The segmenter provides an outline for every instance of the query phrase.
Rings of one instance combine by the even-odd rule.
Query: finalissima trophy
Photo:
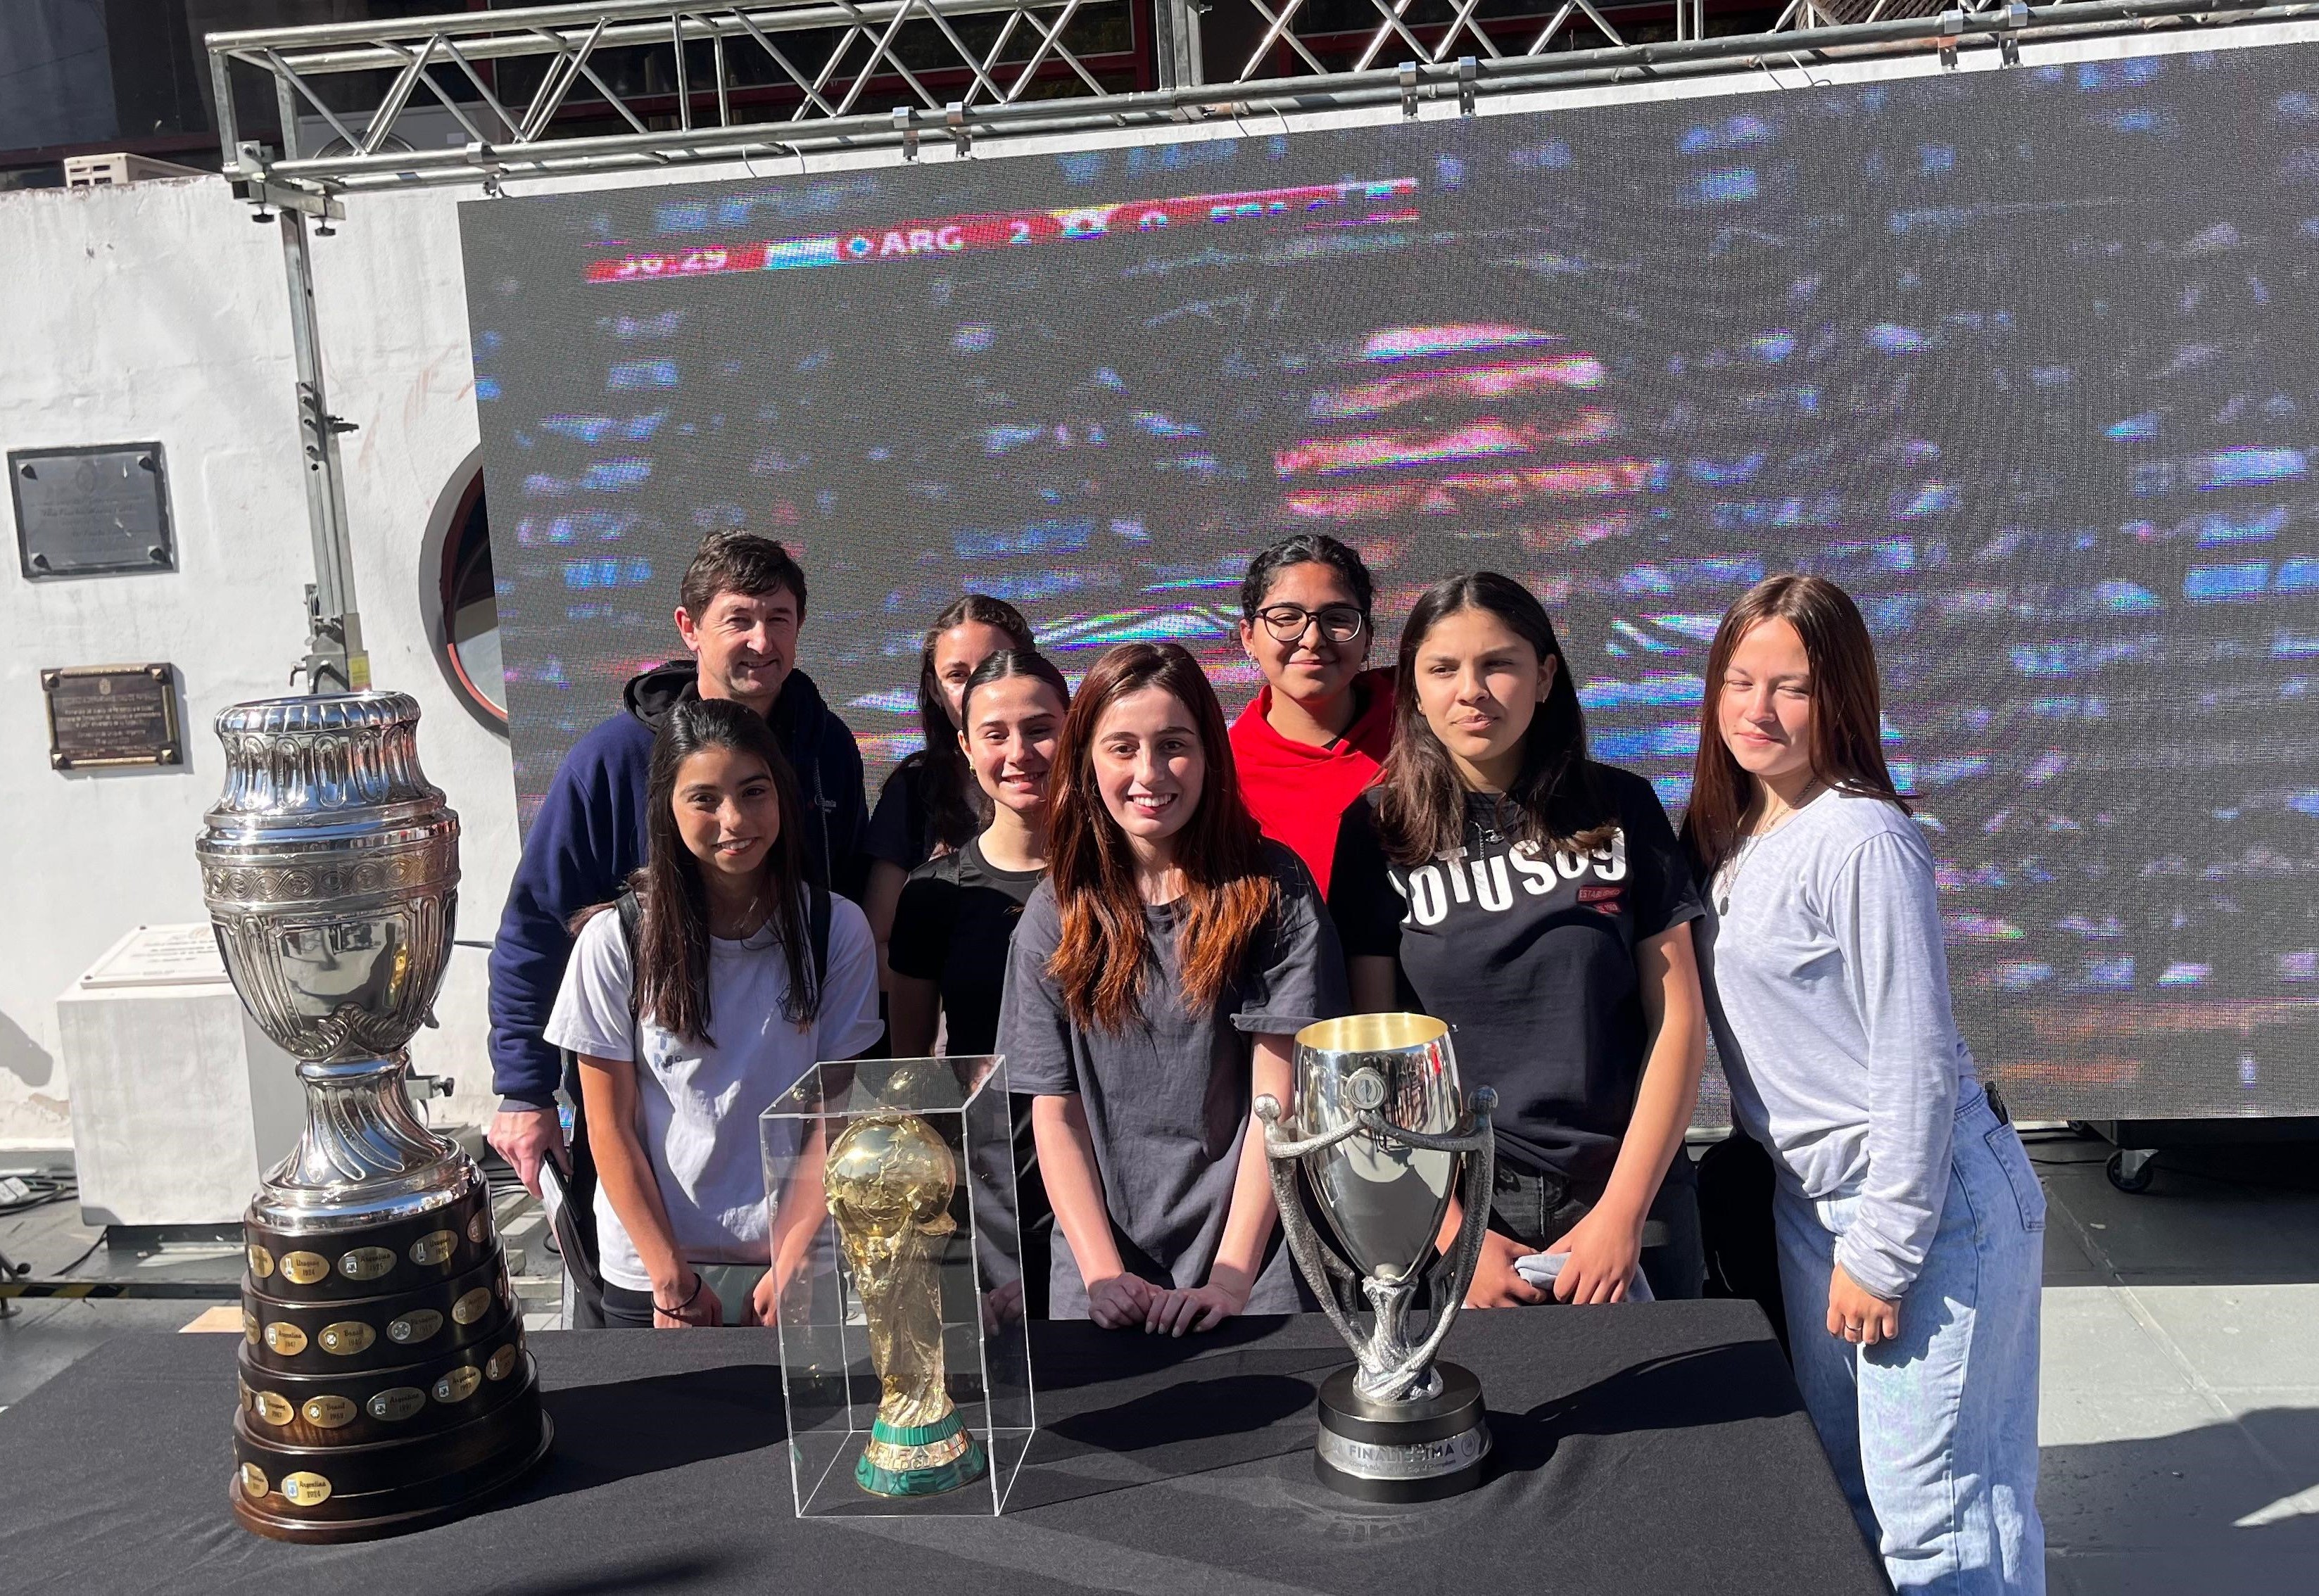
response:
[[[483,1175],[463,1152],[420,1123],[405,1095],[408,1039],[428,1019],[451,949],[457,877],[457,817],[420,772],[415,744],[418,704],[403,693],[369,691],[253,701],[224,710],[216,722],[226,756],[226,788],[196,843],[205,897],[226,967],[243,1002],[271,1039],[300,1061],[308,1120],[295,1151],[268,1174],[248,1210],[232,1509],[246,1528],[279,1539],[338,1542],[376,1537],[449,1517],[516,1479],[546,1455],[550,1437]]]
[[[1434,1359],[1470,1284],[1487,1223],[1493,1181],[1494,1094],[1484,1087],[1463,1101],[1447,1025],[1424,1014],[1395,1014],[1351,1016],[1307,1026],[1296,1035],[1295,1116],[1286,1116],[1270,1096],[1256,1100],[1286,1240],[1304,1274],[1358,1360],[1322,1384],[1315,1468],[1323,1483],[1345,1494],[1377,1502],[1422,1501],[1457,1494],[1479,1483],[1491,1444],[1478,1379],[1466,1368]],[[1421,1342],[1411,1344],[1408,1314],[1421,1283],[1429,1289],[1432,1320]],[[1339,1286],[1357,1284],[1374,1312],[1366,1332],[1340,1301]],[[1454,1194],[1462,1197],[1462,1222],[1452,1247],[1437,1257],[1435,1245]],[[1330,1247],[1306,1209],[1307,1196],[1339,1248]]]

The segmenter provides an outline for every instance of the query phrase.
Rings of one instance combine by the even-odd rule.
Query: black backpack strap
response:
[[[640,899],[633,888],[623,890],[613,906],[618,915],[631,970],[631,994],[629,1003],[632,1017],[637,1013],[636,972],[642,912]]]
[[[573,1287],[574,1329],[602,1328],[600,1255],[594,1213],[594,1195],[599,1184],[574,1055],[565,1053],[565,1090],[572,1112],[572,1140],[568,1150],[572,1168],[555,1233]],[[634,980],[642,906],[634,890],[624,890],[614,904],[632,971],[630,1008],[633,1018],[636,1008]]]

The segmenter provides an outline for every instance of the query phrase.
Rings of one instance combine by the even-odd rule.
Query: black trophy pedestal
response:
[[[249,1270],[243,1285],[245,1345],[239,1350],[240,1407],[234,1426],[233,1512],[245,1528],[273,1538],[305,1542],[356,1541],[408,1530],[455,1516],[519,1479],[546,1455],[551,1435],[483,1179],[472,1173],[464,1188],[420,1216],[304,1234],[247,1223]]]
[[[1481,1483],[1491,1445],[1479,1380],[1462,1366],[1440,1361],[1434,1366],[1442,1387],[1436,1396],[1412,1401],[1375,1402],[1358,1394],[1353,1368],[1340,1369],[1323,1384],[1318,1400],[1320,1435],[1315,1456],[1316,1474],[1323,1484],[1344,1495],[1376,1503],[1421,1503],[1458,1494]]]

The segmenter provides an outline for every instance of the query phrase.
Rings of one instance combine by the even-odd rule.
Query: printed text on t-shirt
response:
[[[1532,842],[1517,842],[1506,852],[1476,858],[1460,849],[1443,858],[1405,871],[1389,870],[1389,878],[1409,903],[1403,924],[1427,927],[1439,924],[1448,915],[1452,905],[1475,905],[1487,912],[1501,913],[1513,908],[1515,880],[1528,897],[1539,897],[1554,892],[1563,882],[1574,882],[1591,874],[1599,882],[1624,881],[1628,872],[1625,834],[1621,827],[1614,831],[1609,845],[1584,854],[1558,851],[1549,853]]]

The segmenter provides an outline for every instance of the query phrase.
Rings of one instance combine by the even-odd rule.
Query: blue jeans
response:
[[[1920,1276],[1900,1303],[1898,1339],[1867,1349],[1829,1335],[1825,1323],[1835,1245],[1858,1209],[1856,1195],[1811,1201],[1781,1187],[1773,1205],[1794,1368],[1807,1408],[1854,1515],[1901,1596],[2037,1596],[2044,1591],[2044,1531],[2035,1506],[2044,1195],[2017,1133],[1997,1118],[1981,1090],[1970,1089],[1956,1112],[1950,1177],[1937,1231]]]

